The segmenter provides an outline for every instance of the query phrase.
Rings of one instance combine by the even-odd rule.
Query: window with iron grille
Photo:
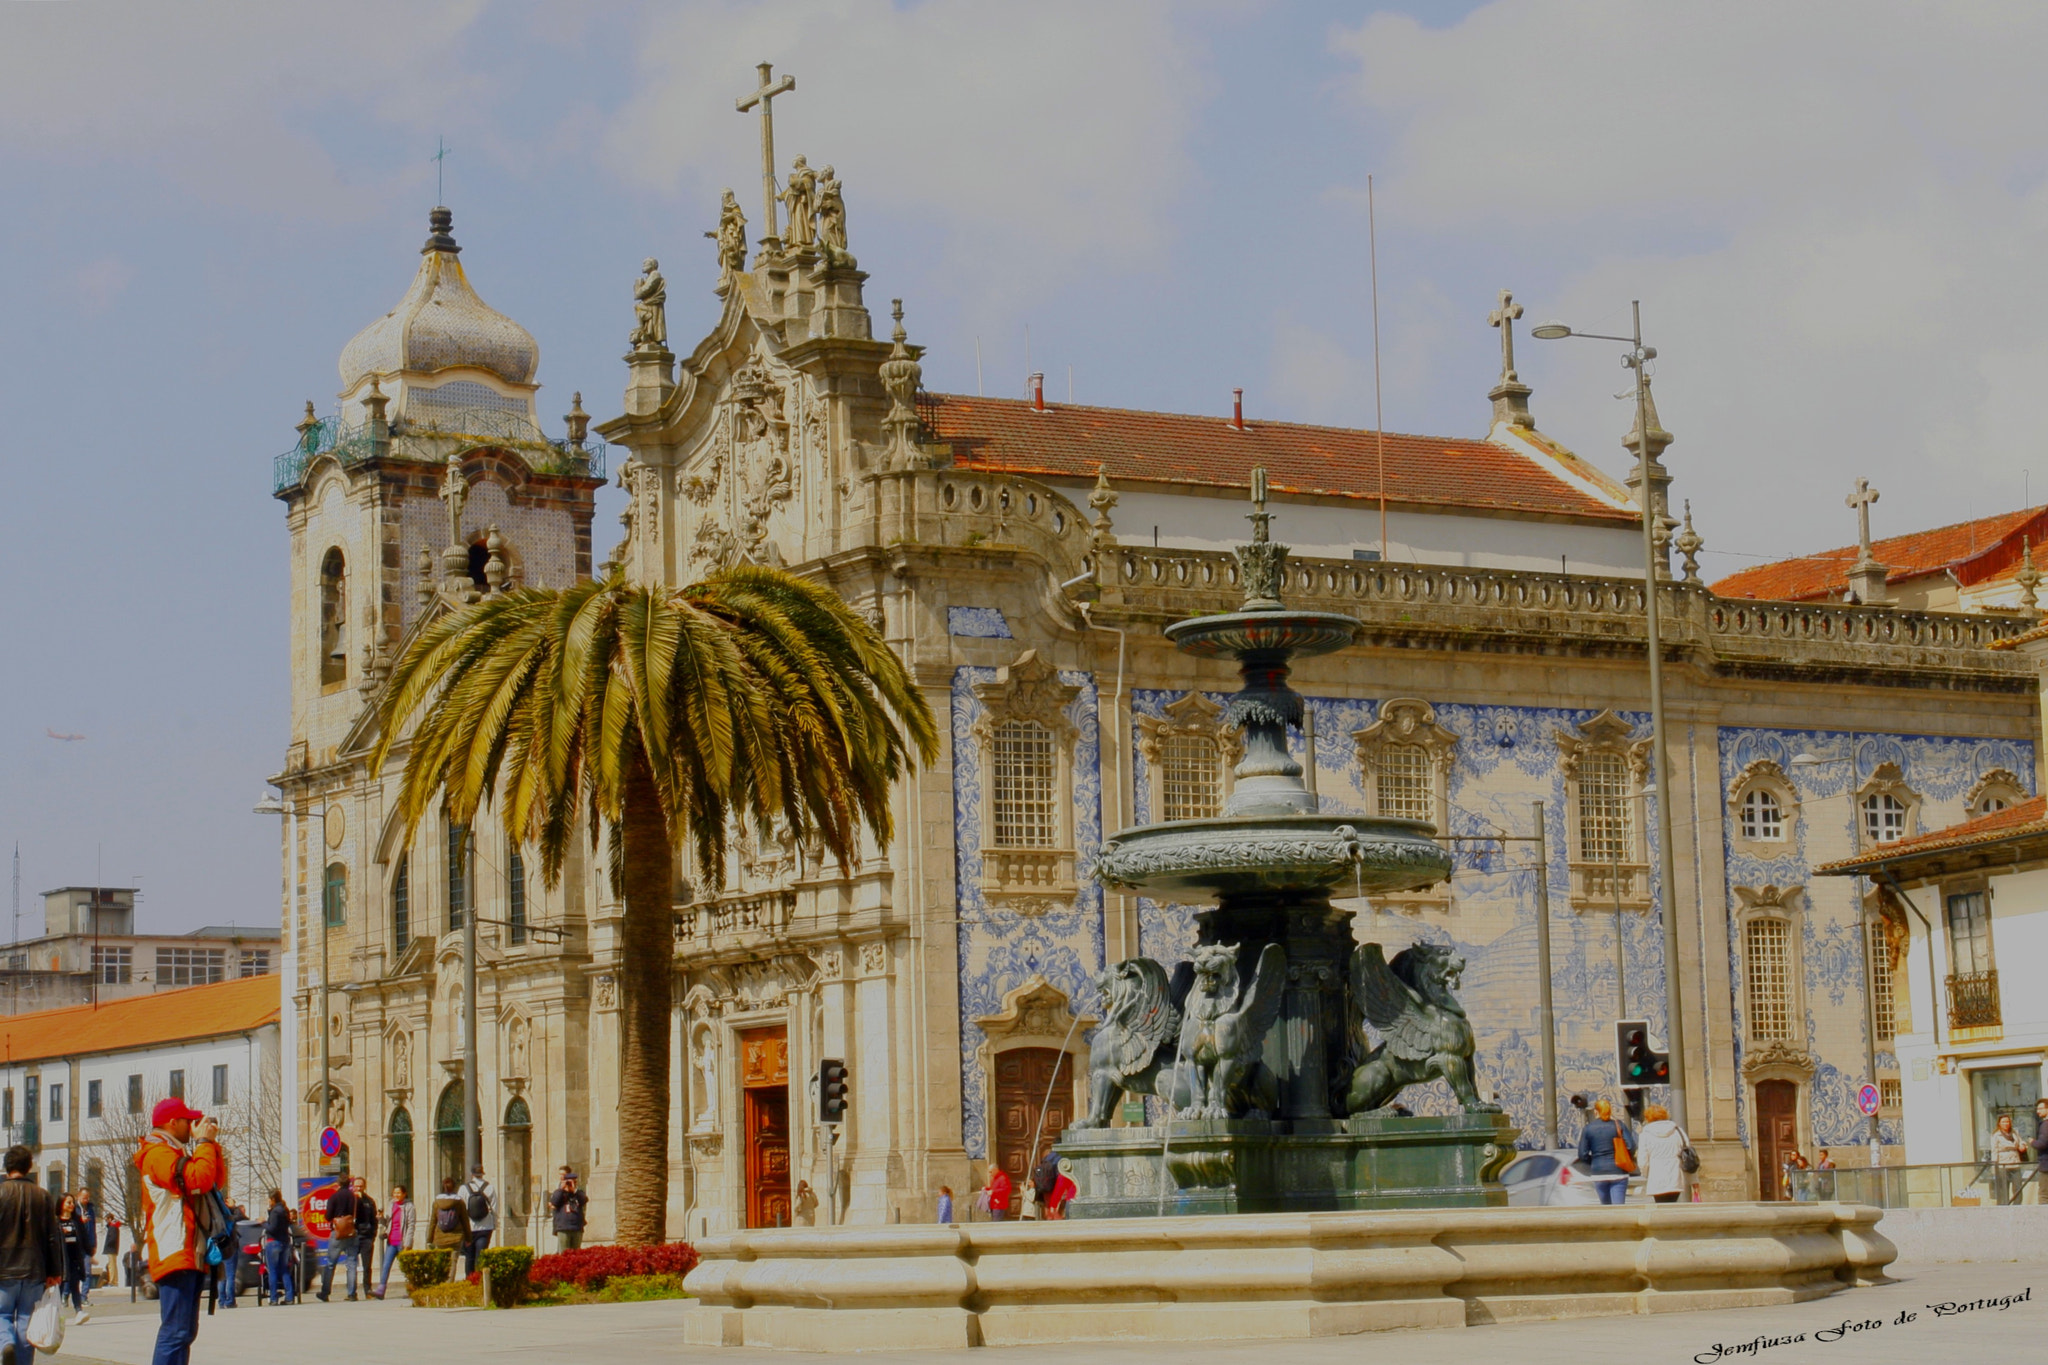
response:
[[[156,950],[156,981],[159,986],[184,986],[217,983],[226,979],[226,949],[167,948],[159,946]]]
[[[270,949],[246,949],[239,952],[238,975],[244,978],[261,976],[270,974]]]
[[[1436,817],[1430,754],[1422,745],[1385,743],[1379,746],[1375,761],[1375,777],[1378,814],[1382,816],[1433,821]]]
[[[1009,721],[997,727],[992,738],[993,797],[991,805],[993,845],[1012,848],[1055,847],[1057,842],[1057,767],[1053,734],[1043,725],[1027,721]]]
[[[1895,1023],[1892,967],[1886,926],[1882,918],[1873,918],[1867,922],[1867,944],[1874,1033],[1881,1041],[1895,1037]]]
[[[1754,1039],[1760,1041],[1789,1039],[1791,1015],[1788,924],[1772,917],[1749,920],[1745,930],[1745,946],[1749,1034]]]
[[[516,846],[509,850],[507,867],[508,889],[508,935],[511,945],[524,944],[527,940],[526,876],[521,852]]]
[[[93,973],[99,984],[125,984],[132,981],[133,951],[132,947],[113,947],[99,946],[92,950]]]
[[[1578,769],[1580,860],[1589,863],[1630,861],[1631,855],[1629,814],[1628,767],[1624,755],[1610,751],[1592,751],[1581,756]]]
[[[1214,817],[1220,813],[1222,792],[1220,749],[1212,737],[1199,734],[1168,734],[1160,745],[1163,818],[1168,821]]]
[[[1902,1081],[1895,1078],[1879,1079],[1880,1107],[1882,1111],[1898,1112],[1902,1108]]]
[[[1980,890],[1948,895],[1945,900],[1951,956],[1950,970],[1952,975],[1966,975],[1990,971],[1993,967],[1990,916],[1986,892]]]
[[[1741,807],[1740,818],[1742,837],[1755,841],[1781,842],[1785,837],[1783,810],[1777,796],[1764,788],[1754,788],[1745,794]]]
[[[394,951],[401,951],[409,944],[411,937],[409,902],[409,858],[401,857],[392,885],[391,898],[393,942]]]
[[[1880,792],[1869,795],[1863,801],[1864,828],[1867,842],[1874,844],[1893,842],[1903,838],[1906,833],[1908,807],[1891,793]]]

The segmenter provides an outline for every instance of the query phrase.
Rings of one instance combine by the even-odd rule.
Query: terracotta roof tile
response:
[[[124,1050],[238,1033],[278,1021],[282,989],[278,975],[264,975],[110,1001],[97,1005],[79,1005],[0,1018],[0,1056],[15,1062]]]
[[[1028,401],[929,393],[919,395],[919,413],[937,440],[951,444],[955,464],[969,468],[1092,479],[1100,467],[1115,483],[1154,482],[1245,488],[1253,466],[1265,465],[1274,491],[1378,499],[1379,441],[1374,431],[1267,421],[1249,422],[1241,432],[1223,418],[1073,405],[1050,405],[1040,413]],[[1603,499],[1521,451],[1485,440],[1388,433],[1384,436],[1386,491],[1389,503],[1446,505],[1634,523],[1636,517],[1623,498]],[[1552,454],[1558,465],[1594,486],[1612,486],[1602,473],[1533,432],[1526,439]]]
[[[2023,536],[2039,547],[2048,528],[2048,507],[2016,511],[1902,536],[1876,540],[1872,545],[1874,557],[1890,569],[1890,582],[1953,570],[1966,587],[2008,574],[2020,563]],[[1712,591],[1723,597],[1805,602],[1839,596],[1848,589],[1848,571],[1857,559],[1857,547],[1849,546],[1747,568],[1711,584]]]
[[[1824,864],[1814,869],[1815,873],[1840,875],[1922,854],[1963,849],[1971,846],[2039,834],[2048,834],[2048,797],[2038,795],[2007,807],[1945,828],[1886,843],[1850,858]]]

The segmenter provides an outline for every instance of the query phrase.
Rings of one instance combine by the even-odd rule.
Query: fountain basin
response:
[[[1250,611],[1189,618],[1165,626],[1164,634],[1181,651],[1200,657],[1236,657],[1284,650],[1295,658],[1329,653],[1352,644],[1362,626],[1357,619],[1343,614],[1281,609]]]
[[[1155,824],[1119,831],[1100,847],[1093,874],[1108,889],[1179,903],[1200,903],[1241,896],[1343,894],[1346,887],[1366,895],[1426,886],[1450,876],[1451,856],[1433,840],[1434,827],[1425,821],[1322,813],[1247,819],[1227,816]]]

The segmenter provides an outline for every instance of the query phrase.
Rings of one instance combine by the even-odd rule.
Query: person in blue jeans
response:
[[[1578,1143],[1577,1157],[1587,1163],[1603,1204],[1620,1205],[1626,1202],[1628,1175],[1616,1161],[1616,1140],[1620,1139],[1632,1155],[1637,1148],[1637,1137],[1615,1118],[1609,1101],[1603,1099],[1595,1102],[1593,1108],[1594,1116],[1584,1126]]]
[[[272,1188],[263,1230],[262,1249],[266,1292],[273,1306],[286,1299],[296,1300],[296,1280],[291,1267],[292,1231],[291,1207],[285,1201],[280,1189]]]
[[[32,1365],[35,1353],[26,1336],[30,1318],[45,1293],[60,1282],[64,1265],[64,1249],[51,1196],[28,1178],[35,1156],[29,1147],[17,1144],[6,1151],[4,1158],[5,1180],[0,1182],[0,1347],[11,1353],[16,1365]]]

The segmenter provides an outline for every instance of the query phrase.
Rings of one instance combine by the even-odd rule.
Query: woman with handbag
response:
[[[1640,1134],[1640,1147],[1636,1155],[1645,1177],[1646,1190],[1656,1203],[1679,1202],[1687,1191],[1687,1176],[1698,1168],[1698,1160],[1685,1133],[1669,1116],[1667,1109],[1659,1105],[1650,1105],[1645,1110],[1645,1125]]]
[[[1603,1099],[1593,1103],[1594,1117],[1587,1122],[1582,1130],[1577,1149],[1578,1159],[1587,1163],[1590,1177],[1595,1184],[1602,1204],[1619,1205],[1626,1203],[1628,1177],[1638,1169],[1634,1156],[1636,1141],[1625,1125],[1614,1117],[1610,1102]]]

